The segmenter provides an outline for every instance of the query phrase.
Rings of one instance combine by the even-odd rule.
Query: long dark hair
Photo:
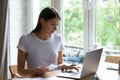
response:
[[[57,18],[61,20],[60,16],[56,9],[51,7],[47,7],[43,9],[40,14],[38,20],[37,24],[35,28],[32,32],[35,33],[41,30],[42,25],[41,24],[40,20],[42,17],[45,21],[55,18]]]

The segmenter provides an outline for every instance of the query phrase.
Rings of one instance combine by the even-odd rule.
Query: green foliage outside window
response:
[[[101,0],[97,0],[97,6],[96,25],[97,23],[96,27],[97,43],[101,43],[102,46],[106,46],[106,47],[111,45],[111,49],[113,49],[120,50],[120,5],[119,0],[107,0],[105,1]],[[83,11],[79,9],[83,8],[82,7],[82,1],[80,0],[68,0],[70,1],[69,4],[70,6],[65,8],[64,12],[65,16],[65,38],[66,42],[72,41],[70,42],[72,42],[76,45],[83,45],[83,35],[84,37],[83,32]],[[76,35],[73,35],[74,34]],[[76,36],[77,35],[79,36]],[[113,46],[115,47],[112,47]]]
[[[101,2],[98,2],[97,11],[97,22],[96,20],[97,24],[97,36],[98,34],[97,41],[99,42],[104,46],[111,45],[112,50],[113,49],[120,50],[120,5],[119,0],[107,0],[107,1],[102,3],[103,7],[102,8],[101,4],[98,4]],[[98,0],[100,1],[102,0]],[[112,47],[113,46],[115,47]]]
[[[65,20],[64,28],[65,28],[64,32],[65,36],[65,40],[68,44],[72,44],[73,46],[73,44],[78,46],[79,45],[80,46],[81,45],[82,47],[83,43],[83,23],[84,25],[83,20],[83,16],[82,5],[82,1],[80,0],[69,0],[68,4],[70,4],[68,6],[64,7],[64,14],[65,18],[64,22]],[[81,7],[81,11],[80,9]]]

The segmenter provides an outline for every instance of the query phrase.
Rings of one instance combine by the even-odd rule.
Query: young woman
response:
[[[59,22],[61,19],[59,14],[55,8],[52,8],[48,7],[44,9],[43,9],[40,14],[39,16],[37,25],[35,29],[31,32],[25,35],[21,36],[18,46],[17,45],[18,51],[18,73],[23,76],[33,75],[35,76],[39,76],[43,75],[48,71],[50,71],[49,65],[53,64],[57,66],[56,67],[55,69],[59,69],[63,71],[66,71],[68,69],[74,69],[78,70],[78,68],[73,64],[69,66],[62,64],[63,62],[63,51],[64,47],[63,45],[61,36],[57,33],[55,32],[59,23]],[[28,68],[26,69],[24,68],[26,61]]]

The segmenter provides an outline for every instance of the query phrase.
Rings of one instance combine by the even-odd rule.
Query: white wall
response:
[[[10,39],[10,64],[17,64],[17,47],[16,49],[20,36],[27,33],[27,32],[31,30],[31,26],[33,26],[29,24],[33,24],[31,22],[31,18],[33,17],[29,17],[31,14],[30,10],[31,6],[30,4],[30,0],[10,0],[10,9],[9,7],[10,11],[9,17],[10,23],[10,37],[9,35]]]

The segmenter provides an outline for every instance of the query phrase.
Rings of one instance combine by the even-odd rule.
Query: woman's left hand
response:
[[[75,70],[79,71],[80,66],[79,68],[76,64],[73,64],[68,66],[66,65],[62,65],[61,68],[62,72],[69,70],[75,69]]]

